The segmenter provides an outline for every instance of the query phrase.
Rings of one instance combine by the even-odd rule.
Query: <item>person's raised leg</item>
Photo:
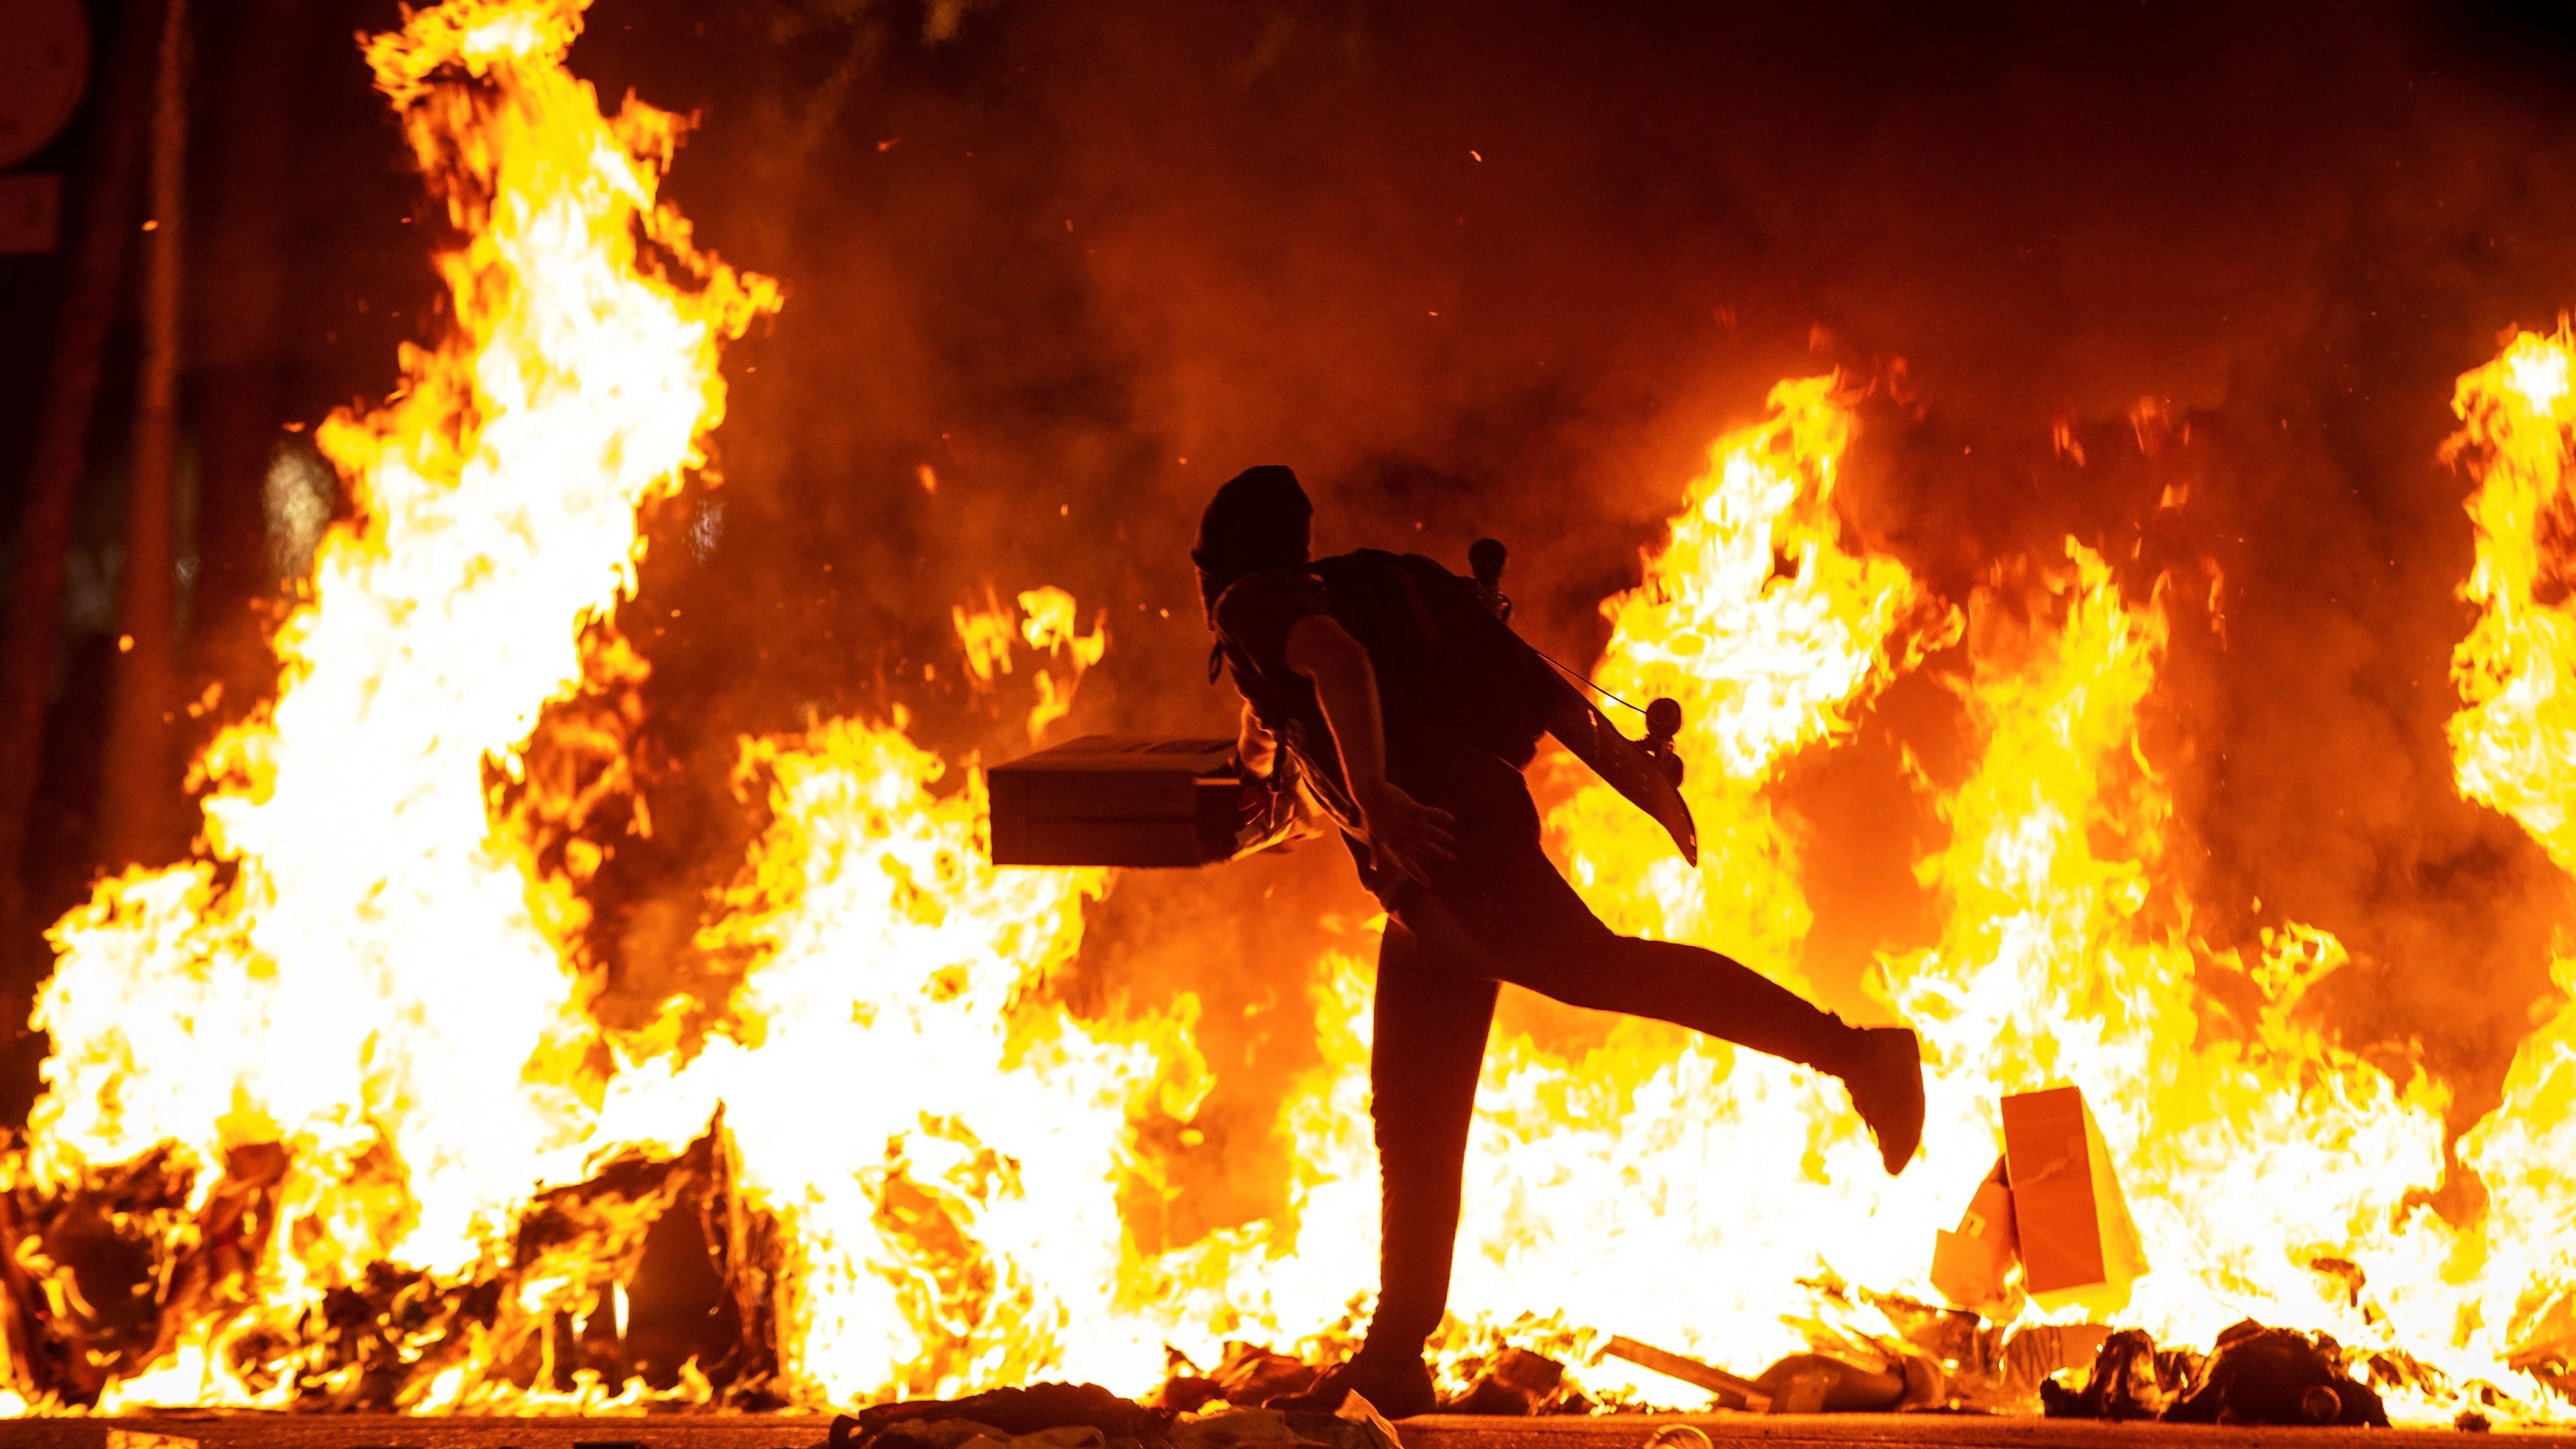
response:
[[[1919,1145],[1923,1113],[1919,1044],[1910,1028],[1856,1028],[1729,957],[1702,947],[1617,935],[1599,920],[1532,841],[1487,856],[1476,880],[1446,891],[1416,915],[1416,924],[1440,951],[1473,962],[1471,969],[1581,1007],[1662,1020],[1826,1072],[1844,1081],[1891,1174],[1901,1170]]]

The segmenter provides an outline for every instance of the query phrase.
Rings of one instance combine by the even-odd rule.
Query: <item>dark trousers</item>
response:
[[[1698,947],[1619,936],[1597,919],[1540,850],[1536,819],[1514,771],[1510,783],[1520,798],[1480,823],[1461,817],[1459,862],[1436,875],[1433,885],[1391,892],[1376,986],[1371,1064],[1372,1114],[1382,1177],[1381,1297],[1367,1339],[1371,1355],[1416,1356],[1445,1313],[1473,1104],[1499,983],[1510,982],[1571,1005],[1661,1020],[1840,1076],[1859,1038],[1854,1028],[1728,957]]]

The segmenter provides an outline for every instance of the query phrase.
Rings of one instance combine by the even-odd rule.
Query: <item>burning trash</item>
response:
[[[1461,1414],[1523,1417],[1548,1413],[1583,1413],[1589,1406],[1578,1396],[1569,1395],[1564,1363],[1521,1348],[1507,1348],[1492,1359],[1463,1395],[1444,1406],[1444,1411]]]
[[[2150,1336],[2136,1329],[2107,1334],[2081,1389],[2070,1389],[2052,1377],[2035,1385],[2050,1417],[2125,1421],[2160,1418],[2181,1395],[2199,1366],[2197,1360],[2181,1352],[2159,1352]]]
[[[2332,1339],[2265,1327],[2247,1320],[2223,1331],[2206,1358],[2186,1352],[2158,1350],[2149,1336],[2134,1329],[2111,1336],[2080,1391],[2047,1382],[2041,1390],[2051,1418],[2156,1419],[2171,1423],[2292,1426],[2389,1427],[2390,1420],[2378,1391],[2350,1376]]]
[[[1236,1342],[1225,1344],[1223,1359],[1204,1375],[1182,1357],[1156,1397],[1160,1406],[1192,1413],[1216,1401],[1248,1407],[1264,1407],[1273,1400],[1302,1393],[1311,1387],[1320,1370],[1302,1359],[1253,1344]]]

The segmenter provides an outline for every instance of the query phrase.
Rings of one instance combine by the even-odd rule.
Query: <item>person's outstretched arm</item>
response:
[[[1450,813],[1415,801],[1387,778],[1383,716],[1373,666],[1366,651],[1338,622],[1326,615],[1308,615],[1293,624],[1286,638],[1285,661],[1290,669],[1312,681],[1326,723],[1332,734],[1352,799],[1363,815],[1363,832],[1379,865],[1427,883],[1431,866],[1454,859]]]

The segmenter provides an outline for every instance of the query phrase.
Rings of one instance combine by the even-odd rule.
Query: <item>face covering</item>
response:
[[[1299,566],[1307,561],[1312,506],[1291,469],[1277,464],[1246,469],[1220,487],[1203,514],[1196,544],[1190,555],[1197,570],[1203,605],[1212,617],[1217,598],[1237,579],[1262,569]]]

